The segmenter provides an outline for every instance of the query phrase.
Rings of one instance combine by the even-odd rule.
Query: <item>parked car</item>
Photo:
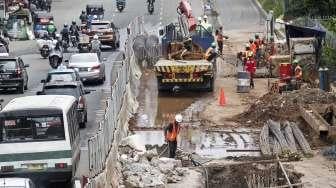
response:
[[[101,40],[102,45],[108,45],[115,49],[120,47],[120,38],[119,31],[112,22],[108,21],[102,21],[96,20],[91,22],[88,35],[89,35],[92,40],[92,38],[94,35],[98,35],[100,42]]]
[[[6,46],[0,43],[0,57],[7,56],[5,57],[9,56],[9,54],[7,50]]]
[[[75,54],[70,57],[69,63],[68,67],[77,70],[81,79],[83,82],[88,81],[97,81],[101,83],[105,81],[106,76],[105,71],[105,65],[99,59],[96,53],[81,53],[79,54]]]
[[[24,64],[23,60],[19,57],[0,57],[0,89],[8,89],[13,88],[17,89],[18,94],[19,93],[23,93],[25,92],[23,91],[28,89],[28,76],[26,68],[30,66],[28,64]]]
[[[61,81],[65,82],[80,81],[81,81],[79,74],[75,69],[71,69],[63,65],[60,65],[57,69],[53,69],[48,72],[47,75],[46,79],[41,80],[41,83],[57,82],[61,82]]]
[[[59,82],[55,81],[57,82],[51,82],[45,83],[44,87],[43,87],[42,91],[37,92],[37,95],[67,95],[74,96],[78,101],[78,107],[77,109],[79,113],[78,121],[80,124],[80,128],[84,128],[87,121],[87,107],[85,95],[86,94],[90,93],[90,91],[84,89],[82,82],[78,81],[63,82]]]
[[[26,178],[0,178],[0,188],[36,188],[36,186],[30,179]]]

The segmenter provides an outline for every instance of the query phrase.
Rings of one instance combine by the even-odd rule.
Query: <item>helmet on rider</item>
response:
[[[253,43],[254,40],[251,38],[249,39],[249,43]]]
[[[68,24],[66,23],[64,23],[64,27],[67,28],[68,26]]]
[[[48,23],[50,24],[54,24],[54,22],[52,20]]]
[[[83,9],[82,12],[82,14],[85,14],[86,13]]]
[[[216,43],[214,41],[211,45],[212,48],[216,48]]]
[[[61,37],[61,35],[59,34],[57,34],[55,35],[56,39],[60,39]]]
[[[255,35],[255,39],[259,39],[259,34],[256,33]]]
[[[98,19],[98,17],[99,16],[95,15],[93,17],[94,20]]]
[[[93,38],[93,39],[98,40],[98,35],[94,35]]]
[[[72,25],[76,25],[76,21],[74,19],[72,22]]]

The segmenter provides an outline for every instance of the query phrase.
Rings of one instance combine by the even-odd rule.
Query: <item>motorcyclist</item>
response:
[[[76,25],[76,21],[74,21],[76,20],[72,21],[72,25],[70,27],[70,33],[71,35],[75,35],[76,36],[76,40],[79,41],[79,30],[80,30],[79,26]]]
[[[156,1],[154,0],[147,0],[147,3],[152,4]]]
[[[48,34],[49,33],[43,33],[41,37],[41,39],[46,40],[51,40]]]
[[[54,38],[55,38],[55,34],[57,30],[57,28],[55,26],[53,21],[50,21],[47,27],[48,34]]]
[[[99,39],[98,36],[99,35],[94,35],[93,39],[91,41],[91,52],[96,53],[97,53],[99,60],[101,56],[101,49],[100,51],[101,46],[101,42],[97,39]]]
[[[66,44],[69,44],[69,29],[67,24],[65,23],[63,28],[61,32],[60,32],[62,36],[62,40],[64,40],[68,43]]]
[[[83,10],[79,18],[80,19],[82,23],[86,23],[87,21],[87,16],[85,11]]]
[[[60,50],[61,52],[62,48],[62,38],[60,34],[56,34],[56,42],[54,50]]]

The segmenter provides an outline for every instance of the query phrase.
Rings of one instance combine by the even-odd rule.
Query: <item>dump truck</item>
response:
[[[213,35],[200,25],[195,25],[191,12],[190,7],[187,2],[183,0],[178,9],[180,9],[178,19],[178,23],[172,23],[168,25],[162,30],[160,30],[162,50],[162,55],[161,57],[154,66],[154,69],[156,74],[159,91],[170,90],[170,91],[187,90],[200,90],[213,91],[214,86],[216,63],[214,59],[211,63],[205,57],[205,52],[211,45],[211,43],[215,41]]]

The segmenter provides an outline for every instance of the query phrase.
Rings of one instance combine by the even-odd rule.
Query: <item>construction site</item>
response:
[[[176,17],[177,22],[161,27],[159,39],[150,33],[135,39],[132,47],[134,51],[139,81],[136,105],[137,109],[128,122],[128,133],[126,138],[122,139],[117,149],[118,157],[117,173],[112,173],[112,177],[119,175],[118,185],[122,187],[156,187],[255,188],[277,188],[294,187],[329,188],[336,187],[336,103],[335,82],[331,80],[332,75],[319,66],[319,55],[324,35],[322,31],[284,23],[279,27],[275,27],[275,17],[259,9],[261,15],[254,23],[252,31],[242,29],[226,28],[217,5],[218,1],[201,1],[203,6],[200,16],[194,13],[188,1],[181,0],[178,5]],[[176,139],[177,145],[176,154],[172,159],[169,142],[165,136],[166,126],[176,121],[181,125]],[[254,57],[257,61],[253,75],[253,86],[251,82],[251,75],[246,65],[252,58],[247,52],[253,49],[246,45],[252,36],[263,41]],[[224,37],[222,52],[218,51],[218,30]],[[201,24],[205,14],[209,25]],[[176,119],[177,115],[183,116],[181,123]],[[300,66],[301,74],[297,75],[297,66]],[[261,6],[252,0],[253,6]],[[299,65],[293,64],[298,59]],[[219,31],[221,26],[225,28]]]

